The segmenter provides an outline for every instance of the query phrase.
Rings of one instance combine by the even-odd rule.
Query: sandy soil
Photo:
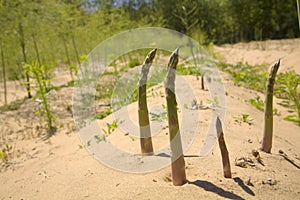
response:
[[[0,113],[0,140],[1,150],[7,144],[12,147],[9,154],[9,159],[7,163],[0,161],[0,199],[275,199],[299,199],[300,193],[300,171],[294,166],[279,155],[278,151],[282,150],[296,162],[300,164],[300,127],[284,120],[284,116],[287,112],[284,108],[276,104],[279,100],[275,98],[275,107],[281,112],[281,116],[274,116],[274,141],[271,155],[259,152],[265,166],[257,162],[251,153],[253,149],[259,149],[263,127],[263,113],[246,102],[248,99],[264,95],[257,92],[235,86],[227,74],[221,73],[226,93],[226,116],[223,126],[226,141],[230,156],[233,179],[225,179],[222,175],[222,166],[219,148],[215,146],[208,156],[201,158],[197,157],[210,123],[212,109],[197,110],[201,120],[197,121],[199,128],[191,146],[185,154],[186,170],[189,183],[179,187],[173,186],[170,180],[170,165],[152,173],[137,174],[127,173],[112,169],[100,163],[90,155],[86,149],[80,148],[81,142],[75,128],[70,107],[72,103],[72,88],[63,88],[50,94],[53,110],[57,116],[57,122],[60,127],[55,135],[46,141],[42,139],[45,133],[42,122],[34,113],[39,103],[26,99],[19,110]],[[269,65],[273,64],[278,58],[282,58],[282,70],[294,70],[300,74],[299,60],[300,40],[293,40],[271,41],[215,47],[226,62],[233,63],[241,61],[257,64],[265,63]],[[120,148],[130,152],[139,153],[139,140],[117,128],[107,139]],[[200,80],[188,75],[185,79],[193,87],[198,102],[208,103],[209,91],[200,91]],[[164,123],[153,139],[155,151],[159,149],[168,143],[168,130]],[[162,87],[157,86],[149,92],[149,108],[153,111],[157,105],[165,104],[164,95],[154,95],[150,93],[161,94]],[[246,155],[253,160],[255,165],[244,168],[235,165],[235,160]],[[241,123],[236,122],[235,118],[242,114],[248,114],[253,120],[253,124]],[[128,108],[132,121],[136,123],[137,119],[136,108],[136,103],[132,103]],[[58,85],[68,82],[67,72],[62,73],[53,82]],[[112,115],[99,122],[104,125],[113,121]],[[16,98],[24,97],[23,93],[14,92]],[[181,107],[179,117],[185,108]],[[15,91],[13,86],[10,90]],[[189,96],[182,91],[183,95]]]

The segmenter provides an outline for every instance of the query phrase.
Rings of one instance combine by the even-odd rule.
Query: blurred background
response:
[[[152,26],[170,28],[188,35],[204,45],[244,42],[256,40],[295,38],[300,36],[297,13],[297,0],[201,0],[194,1],[186,0],[57,0],[0,0],[0,45],[1,59],[0,64],[6,66],[6,80],[18,80],[24,77],[23,69],[25,63],[37,62],[50,68],[61,66],[76,66],[98,44],[105,39],[117,33],[130,29]],[[4,80],[2,74],[0,79]]]

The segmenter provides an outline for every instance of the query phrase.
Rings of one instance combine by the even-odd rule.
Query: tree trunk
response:
[[[5,63],[4,50],[2,40],[0,42],[1,57],[2,63],[2,72],[3,78],[4,94],[4,104],[6,107],[7,103],[7,92],[6,77],[6,68]]]
[[[66,56],[67,60],[67,63],[69,68],[71,79],[72,80],[74,80],[73,69],[72,71],[71,63],[69,55],[69,53],[65,37],[62,35],[61,36],[63,43]]]
[[[24,64],[22,65],[27,64],[27,57],[26,52],[25,39],[23,27],[21,23],[19,25],[20,42],[20,43],[22,50]],[[25,86],[27,91],[27,94],[28,98],[32,98],[31,92],[30,81],[29,72],[25,72],[25,76],[26,80]]]
[[[80,65],[80,60],[77,48],[74,36],[74,34],[71,34],[71,36],[73,47],[74,49],[77,62],[78,65]]]
[[[34,48],[36,53],[37,59],[39,66],[43,65],[42,64],[41,62],[39,50],[37,44],[36,39],[34,34],[32,34],[33,44],[34,42]]]

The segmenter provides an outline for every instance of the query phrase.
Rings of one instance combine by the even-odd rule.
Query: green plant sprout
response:
[[[4,149],[3,147],[1,151],[0,149],[0,158],[3,162],[7,163],[9,159],[9,155],[12,149],[12,146],[11,146],[7,144],[5,144]]]
[[[166,106],[165,108],[164,104],[162,104],[163,111],[158,114],[151,112],[149,113],[151,117],[151,121],[155,121],[162,122],[166,120],[167,120],[167,115]]]
[[[259,97],[261,96],[256,96],[255,98],[251,98],[248,100],[250,104],[256,108],[261,111],[264,111],[264,101]],[[279,109],[273,108],[273,114],[276,115],[280,115],[280,112],[277,110]]]
[[[117,120],[115,120],[111,123],[106,123],[107,129],[108,130],[106,130],[102,128],[102,132],[103,131],[105,136],[107,136],[111,134],[118,126],[118,124],[124,123],[122,121],[120,122]]]
[[[105,135],[99,136],[101,135],[95,135],[94,138],[95,139],[97,144],[102,141],[106,141],[106,139]]]
[[[215,98],[213,100],[209,99],[207,100],[207,104],[210,104],[209,108],[210,107],[218,107],[219,105],[219,101],[217,97],[213,97]]]
[[[241,125],[243,123],[247,123],[248,125],[252,125],[254,120],[254,119],[249,116],[249,114],[242,114],[238,116],[233,116],[235,122]]]
[[[45,66],[43,65],[39,65],[38,62],[32,62],[32,64],[26,64],[25,67],[25,72],[33,76],[33,78],[36,83],[37,92],[36,93],[34,97],[39,102],[40,102],[39,110],[38,110],[37,114],[41,114],[44,118],[47,124],[47,132],[48,130],[47,137],[53,136],[52,135],[56,132],[55,121],[55,117],[53,113],[51,112],[49,99],[47,95],[49,91],[48,86],[49,84],[50,86],[51,81],[49,78],[47,79],[49,72]]]

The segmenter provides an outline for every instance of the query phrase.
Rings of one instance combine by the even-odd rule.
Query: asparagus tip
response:
[[[222,124],[220,119],[217,115],[216,123],[217,135],[219,138],[220,136],[221,135],[223,131],[222,128]]]

